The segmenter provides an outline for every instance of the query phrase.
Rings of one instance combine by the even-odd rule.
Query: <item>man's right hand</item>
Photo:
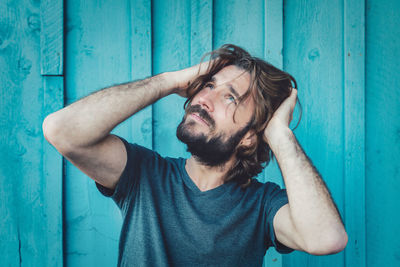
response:
[[[197,77],[206,73],[209,66],[209,64],[213,61],[207,61],[178,71],[172,72],[171,73],[172,76],[175,81],[176,86],[176,90],[175,93],[181,96],[186,98],[188,97],[187,90],[189,86]]]

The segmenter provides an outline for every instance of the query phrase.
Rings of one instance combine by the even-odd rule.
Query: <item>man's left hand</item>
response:
[[[285,99],[274,113],[272,117],[267,125],[266,129],[264,131],[264,136],[267,142],[271,145],[274,139],[278,138],[289,129],[289,125],[293,117],[293,112],[296,104],[297,96],[297,89],[292,88],[291,94]]]

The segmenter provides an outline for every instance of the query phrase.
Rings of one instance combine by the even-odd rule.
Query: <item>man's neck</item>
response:
[[[227,173],[230,169],[234,162],[234,158],[232,158],[227,162],[223,165],[214,167],[207,166],[198,161],[195,157],[191,156],[186,162],[185,168],[189,176],[196,185],[201,191],[207,191],[215,188],[223,184]]]

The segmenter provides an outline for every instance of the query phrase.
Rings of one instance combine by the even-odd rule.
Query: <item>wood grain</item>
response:
[[[153,21],[153,74],[157,74],[162,72],[181,69],[190,66],[190,45],[191,1],[173,1],[155,0],[153,3],[152,15]],[[176,128],[182,119],[184,113],[183,104],[185,99],[176,95],[171,95],[160,100],[153,105],[153,139],[154,149],[164,156],[180,157],[187,156],[186,147],[176,138]]]
[[[284,68],[295,77],[298,83],[298,95],[303,107],[303,115],[301,123],[295,133],[297,138],[305,151],[321,174],[331,192],[333,198],[342,214],[344,209],[344,162],[343,158],[344,152],[344,79],[343,66],[344,62],[343,37],[343,9],[339,1],[284,1]],[[301,252],[296,252],[283,256],[284,266],[344,266],[344,252],[333,255],[317,257]]]
[[[345,197],[344,220],[349,238],[348,244],[345,253],[345,266],[366,266],[366,231],[365,222],[366,222],[365,205],[365,119],[365,10],[364,1],[344,1],[344,77],[345,81],[344,86],[344,129],[345,149],[343,158],[344,162],[344,179]]]
[[[366,133],[366,228],[366,261],[368,266],[400,266],[400,229],[398,225],[400,218],[399,208],[400,204],[399,192],[400,186],[400,107],[399,103],[400,97],[400,81],[399,77],[400,69],[398,62],[400,55],[400,19],[399,15],[400,1],[386,1],[384,6],[377,0],[369,0],[366,5],[366,97],[366,117],[365,121]]]
[[[44,140],[41,127],[46,115],[101,88],[196,64],[204,53],[225,43],[234,43],[294,75],[298,82],[299,96],[303,106],[303,119],[295,134],[311,159],[324,178],[344,218],[350,240],[346,250],[336,255],[318,257],[299,252],[281,256],[269,249],[264,261],[264,266],[398,266],[400,262],[399,222],[398,207],[400,141],[399,68],[398,59],[400,55],[399,1],[391,0],[382,5],[379,1],[255,1],[227,0],[187,1],[92,0],[88,1],[7,1],[0,2],[0,234],[1,266],[116,266],[122,218],[115,204],[98,193],[93,181],[67,162],[64,171],[62,157]],[[183,115],[183,98],[170,96],[149,107],[116,128],[113,133],[156,150],[164,156],[188,157],[185,146],[176,139],[175,130]],[[272,181],[282,184],[278,165],[272,164],[257,179]]]
[[[40,2],[40,21],[41,25],[40,44],[41,48],[40,52],[41,66],[41,75],[63,75],[63,33],[64,15],[63,1],[61,0],[54,1],[50,0],[45,0]]]

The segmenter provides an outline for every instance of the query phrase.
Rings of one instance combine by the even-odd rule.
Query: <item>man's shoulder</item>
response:
[[[244,189],[245,195],[250,198],[256,198],[261,201],[263,202],[267,202],[272,198],[279,197],[279,198],[287,196],[286,195],[286,190],[282,188],[277,184],[273,182],[268,181],[264,182],[262,182],[254,178],[253,178],[250,184]]]
[[[151,158],[162,159],[173,162],[179,160],[179,158],[167,157],[162,156],[161,154],[152,148],[136,143],[132,142],[128,142],[127,140],[120,136],[116,136],[121,139],[125,146],[128,154],[128,156],[136,157],[140,157],[142,159],[149,159]]]
[[[132,164],[139,163],[140,165],[159,166],[168,165],[177,168],[181,168],[182,163],[186,159],[166,156],[162,156],[159,152],[151,148],[135,143],[128,142],[128,141],[121,137],[118,137],[124,142],[128,155],[128,164]]]
[[[262,191],[274,189],[281,189],[281,187],[277,184],[273,182],[267,181],[266,182],[262,182],[255,178],[253,178],[247,188],[250,190],[255,191]]]

